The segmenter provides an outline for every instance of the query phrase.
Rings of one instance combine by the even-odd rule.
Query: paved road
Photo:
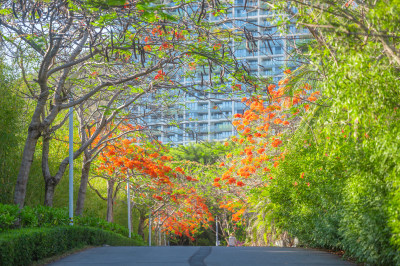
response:
[[[205,265],[210,266],[257,266],[288,265],[292,266],[342,265],[355,265],[342,260],[338,257],[329,253],[319,251],[297,248],[261,247],[101,247],[87,250],[64,258],[57,262],[50,264],[56,266],[62,266],[115,265],[166,266],[201,266]]]

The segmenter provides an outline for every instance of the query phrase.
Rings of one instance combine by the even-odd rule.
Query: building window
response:
[[[222,118],[222,113],[213,113],[211,117],[213,119],[218,119]]]
[[[237,49],[239,50],[235,50],[235,56],[239,57],[243,57],[246,56],[246,49]]]
[[[265,68],[264,73],[264,75],[268,76],[272,76],[273,74],[273,69],[271,68]]]
[[[203,104],[205,105],[199,105],[199,109],[203,110],[207,110],[208,108],[208,104]]]
[[[250,69],[254,70],[258,68],[258,60],[248,60],[247,62],[250,68]]]
[[[197,104],[195,103],[187,103],[186,106],[188,109],[193,110],[196,108]]]
[[[204,114],[198,117],[203,120],[207,120],[208,118],[208,114]]]
[[[282,54],[282,47],[280,46],[276,46],[274,50],[275,50],[275,54]]]

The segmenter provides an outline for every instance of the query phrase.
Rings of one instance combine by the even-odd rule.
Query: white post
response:
[[[70,223],[69,223],[72,227],[73,223],[73,107],[70,107],[69,112],[69,215]],[[72,96],[69,101],[72,102]]]
[[[129,179],[127,179],[127,198],[128,214],[128,224],[129,238],[131,238],[131,212],[130,195],[130,188]]]
[[[219,246],[218,233],[218,218],[216,218],[216,246]]]
[[[159,234],[158,238],[160,238],[158,240],[159,244],[157,245],[161,246],[162,244],[161,240],[162,242],[161,237],[161,225],[158,230]]]
[[[149,216],[149,246],[151,246],[151,233],[152,229],[151,220],[151,211],[150,209]]]

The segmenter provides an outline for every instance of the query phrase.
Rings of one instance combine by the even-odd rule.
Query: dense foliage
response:
[[[288,140],[286,160],[276,172],[277,184],[271,187],[269,194],[274,208],[274,212],[282,227],[290,231],[306,244],[325,247],[343,249],[350,255],[370,264],[391,265],[398,264],[400,259],[399,248],[399,180],[398,161],[399,137],[398,109],[399,95],[396,89],[400,87],[398,52],[392,52],[392,47],[398,46],[398,39],[390,37],[400,31],[400,24],[390,19],[400,15],[398,1],[384,1],[357,3],[350,1],[345,5],[325,1],[326,9],[313,8],[306,4],[297,5],[299,12],[299,23],[306,25],[315,24],[311,29],[324,39],[314,44],[309,54],[312,64],[297,71],[300,79],[309,78],[319,79],[313,83],[321,91],[323,96],[312,109],[312,115],[304,119],[302,130]]]
[[[12,69],[2,62],[0,62],[0,141],[0,202],[10,202],[12,197],[13,187],[13,177],[17,174],[18,162],[20,158],[18,147],[19,147],[21,139],[21,131],[23,122],[19,115],[24,112],[22,107],[23,101],[21,100],[13,89],[15,83],[15,78],[12,74]]]
[[[20,209],[15,205],[0,205],[0,232],[8,231],[12,229],[29,228],[55,227],[69,225],[68,209],[54,208],[39,205],[34,207],[26,206],[22,209]],[[76,216],[73,224],[80,226],[85,226],[94,227],[116,233],[128,237],[128,229],[125,227],[118,224],[108,222],[101,218],[90,216]],[[132,238],[138,241],[142,241],[137,234],[133,233]]]
[[[273,244],[278,240],[291,244],[290,237],[297,237],[302,245],[344,250],[346,255],[369,264],[396,265],[400,262],[399,239],[399,162],[398,158],[399,140],[398,89],[400,85],[399,74],[400,64],[398,51],[393,47],[399,47],[398,38],[394,35],[399,32],[400,24],[391,19],[400,15],[397,1],[348,1],[344,2],[322,1],[294,2],[289,10],[286,1],[273,1],[286,12],[293,12],[299,24],[307,27],[315,38],[310,42],[303,59],[310,62],[292,72],[277,91],[272,91],[272,97],[278,93],[282,102],[288,97],[309,103],[295,106],[301,110],[292,112],[287,108],[286,118],[294,130],[273,129],[273,139],[259,126],[264,124],[251,124],[251,120],[270,121],[271,125],[280,125],[284,122],[282,112],[274,111],[280,120],[273,120],[262,112],[248,113],[238,117],[237,127],[241,132],[239,150],[235,153],[246,157],[227,158],[224,164],[238,162],[242,170],[247,167],[244,176],[253,180],[262,179],[265,184],[249,192],[250,204],[243,204],[247,213],[253,213],[254,219],[248,235],[250,242]],[[248,104],[252,110],[251,106],[260,104],[260,98],[252,98]],[[298,94],[304,87],[317,95]],[[263,109],[274,105],[270,98],[266,98]],[[302,111],[300,120],[292,116]],[[253,162],[264,155],[264,162]],[[285,106],[280,106],[278,110],[284,110]],[[232,171],[235,176],[242,173]],[[265,170],[260,172],[259,167]]]

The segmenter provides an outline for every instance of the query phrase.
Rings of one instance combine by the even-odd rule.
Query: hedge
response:
[[[63,208],[56,208],[44,206],[39,206],[33,207],[25,206],[21,211],[17,205],[12,205],[0,204],[0,233],[5,231],[22,228],[43,227],[49,227],[69,225],[68,210]],[[87,216],[76,216],[74,219],[74,225],[86,226],[99,228],[117,233],[128,237],[128,229],[125,227],[118,224],[108,222],[105,220],[97,217]],[[136,234],[132,234],[132,238],[140,241],[141,237]]]
[[[59,254],[63,253],[74,248],[78,248],[87,245],[97,246],[105,244],[116,246],[133,246],[142,245],[142,242],[132,239],[127,238],[116,233],[96,228],[79,226],[62,226],[58,227],[38,228],[30,228],[15,230],[0,234],[0,265],[30,265],[32,262]]]

